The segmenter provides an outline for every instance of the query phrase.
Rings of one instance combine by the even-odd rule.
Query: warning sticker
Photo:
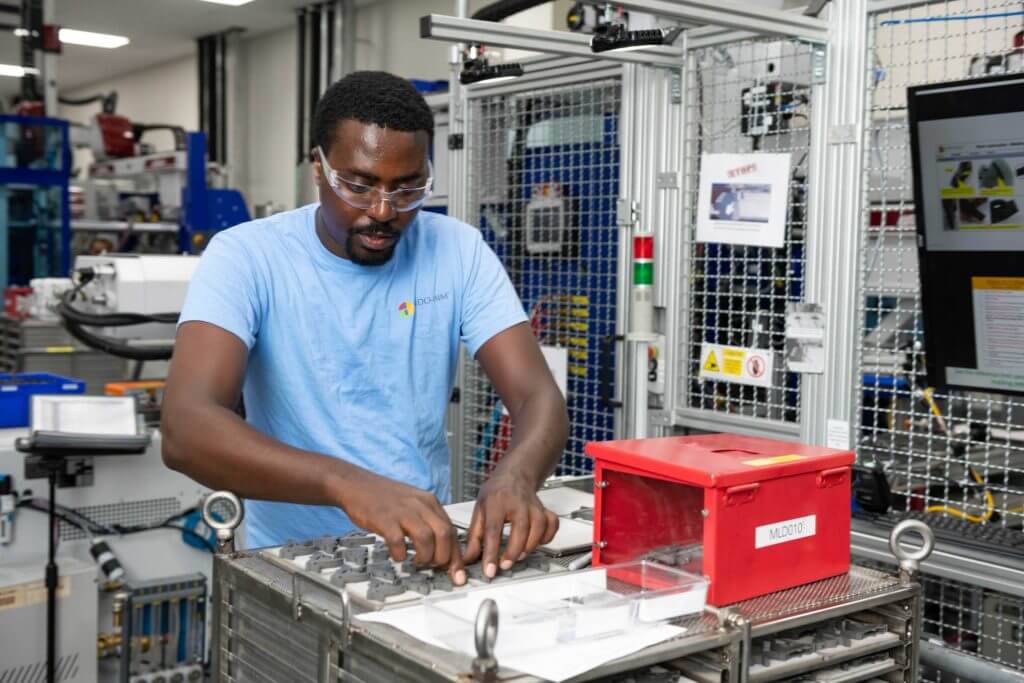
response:
[[[707,372],[718,373],[722,371],[718,363],[716,352],[712,351],[708,355],[702,366],[702,369]]]
[[[783,455],[767,457],[744,461],[742,463],[749,466],[760,467],[797,461],[805,459],[805,456],[792,454],[790,455]]]
[[[743,366],[746,356],[746,351],[741,349],[727,348],[722,350],[723,360],[723,366],[722,371],[726,374],[735,377],[740,377],[743,373]]]
[[[704,343],[701,351],[700,374],[701,379],[723,381],[765,387],[772,387],[772,372],[774,365],[774,352],[766,349],[732,347],[714,344]]]

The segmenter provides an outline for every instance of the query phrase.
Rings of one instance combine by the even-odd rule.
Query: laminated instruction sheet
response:
[[[1024,278],[1002,277],[972,277],[971,281],[973,302],[976,369],[951,367],[947,369],[947,376],[951,382],[1017,391],[1024,391],[1024,354],[1021,349],[1024,342]]]

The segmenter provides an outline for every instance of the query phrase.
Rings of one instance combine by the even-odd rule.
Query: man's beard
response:
[[[393,256],[396,247],[401,237],[401,232],[396,231],[387,225],[379,223],[359,230],[349,229],[345,244],[346,252],[353,263],[363,266],[378,266],[386,264]],[[393,237],[394,241],[388,249],[378,250],[370,250],[357,241],[357,237],[362,234],[383,237]],[[357,252],[361,249],[362,253]]]

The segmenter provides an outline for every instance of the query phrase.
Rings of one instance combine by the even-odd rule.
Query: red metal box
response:
[[[636,559],[650,551],[671,546],[704,545],[701,571],[709,581],[708,603],[721,606],[847,572],[850,560],[850,487],[854,453],[767,439],[723,434],[587,443],[586,453],[595,460],[594,564],[612,564]]]

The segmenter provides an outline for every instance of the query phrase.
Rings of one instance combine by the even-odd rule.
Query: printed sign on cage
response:
[[[787,153],[752,153],[748,154],[702,154],[698,202],[697,241],[778,248],[785,245],[786,223],[788,209],[791,156]]]
[[[704,380],[715,380],[768,388],[773,387],[774,352],[768,349],[730,347],[722,345],[702,343],[699,377]]]

